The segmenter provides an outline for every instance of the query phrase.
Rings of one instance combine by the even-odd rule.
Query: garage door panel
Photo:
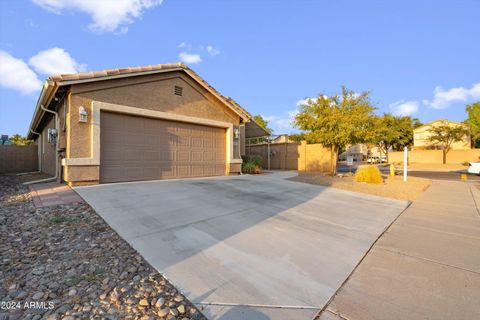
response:
[[[160,178],[164,178],[162,179],[169,178],[175,178],[176,176],[176,166],[175,166],[167,165],[169,166],[160,167]]]
[[[191,145],[191,137],[184,134],[179,134],[177,137],[177,146],[182,147],[182,146],[186,147],[190,147]]]
[[[224,164],[219,164],[215,165],[215,175],[224,175],[226,169]]]
[[[191,166],[177,165],[176,168],[176,173],[179,178],[187,177],[191,177],[192,176],[191,171]]]
[[[192,137],[191,140],[191,146],[194,147],[202,147],[203,145],[203,139],[200,135],[200,137]]]
[[[203,161],[210,162],[214,162],[215,160],[215,156],[213,152],[209,151],[204,151],[203,154]]]
[[[145,161],[150,162],[154,162],[161,161],[161,152],[159,151],[145,151],[144,155],[145,157]]]
[[[176,160],[179,162],[190,162],[190,157],[191,151],[189,150],[178,150],[176,154]]]
[[[160,153],[160,161],[165,162],[171,162],[176,160],[175,153],[176,155],[175,151],[165,151],[161,150]]]
[[[112,182],[170,178],[198,177],[225,174],[226,141],[225,129],[177,122],[102,112],[101,117],[101,163],[100,170],[101,182]]]
[[[203,160],[203,152],[201,151],[192,151],[191,154],[191,161],[194,162],[202,162]]]

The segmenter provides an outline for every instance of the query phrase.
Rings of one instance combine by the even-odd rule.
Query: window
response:
[[[174,86],[174,94],[180,96],[184,95],[183,94],[183,87],[178,86]]]

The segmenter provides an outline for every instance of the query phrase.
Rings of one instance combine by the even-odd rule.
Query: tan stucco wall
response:
[[[0,145],[0,174],[7,173],[11,173],[32,172],[38,170],[38,145],[34,144],[34,145],[21,146],[15,145]]]
[[[65,149],[67,144],[66,141],[66,118],[64,112],[66,111],[65,104],[61,101],[59,109],[57,110],[58,116],[58,143],[57,148],[60,149]]]
[[[69,118],[68,129],[69,143],[67,147],[67,158],[87,158],[91,156],[91,132],[92,108],[91,99],[76,95],[71,95],[70,102]],[[78,110],[81,105],[87,110],[89,116],[86,123],[79,122],[79,114]]]
[[[230,166],[229,171],[230,169],[230,171],[226,173],[228,174],[239,174],[241,171],[241,164],[239,163],[231,163]]]
[[[85,182],[98,183],[99,179],[99,166],[66,166],[64,170],[64,177],[65,181],[70,182],[74,185],[79,185],[78,181],[79,182]]]
[[[414,164],[414,163],[431,164],[443,164],[443,154],[441,150],[415,150],[408,153],[409,163]],[[480,149],[468,149],[466,150],[450,150],[447,155],[447,164],[461,164],[467,161],[479,161],[480,153]],[[403,152],[389,152],[389,163],[403,163],[403,159],[404,155]]]
[[[300,143],[272,143],[270,146],[271,157],[270,162],[270,168],[273,169],[328,172],[330,169],[330,150],[324,147],[320,144],[307,144],[304,141]],[[262,157],[262,168],[268,168],[268,144],[258,144],[260,145],[246,146],[246,154],[252,155],[256,154]]]
[[[92,139],[92,101],[96,101],[170,113],[180,115],[231,123],[238,126],[240,122],[240,117],[197,83],[181,72],[140,77],[136,77],[77,85],[72,86],[67,114],[67,142],[66,158],[87,158],[92,157],[91,143]],[[87,170],[88,166],[65,166],[65,178],[66,182],[78,181],[75,179],[86,179],[99,180],[98,169],[89,171],[85,174],[79,174],[78,171]],[[79,106],[84,106],[89,115],[87,123],[79,123]],[[174,85],[183,87],[183,96],[174,95]]]
[[[243,125],[240,125],[240,154],[241,156],[245,155],[245,150],[246,142],[245,133],[246,133],[245,129],[245,124],[241,124]]]
[[[149,76],[127,78],[102,82],[83,84],[76,85],[72,87],[72,96],[79,96],[93,100],[98,101],[172,113],[207,119],[229,122],[237,125],[241,118],[232,110],[228,108],[206,90],[188,76],[180,72],[175,73],[161,74]],[[174,85],[183,87],[183,96],[174,95]]]
[[[38,144],[40,145],[41,167],[41,171],[51,175],[55,175],[55,168],[56,166],[55,161],[57,160],[56,157],[55,145],[48,142],[48,128],[54,128],[54,117],[50,115],[50,120],[41,132],[42,136],[41,135],[42,142]]]

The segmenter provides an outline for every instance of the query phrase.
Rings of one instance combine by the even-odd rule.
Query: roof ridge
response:
[[[98,78],[116,75],[122,74],[143,72],[159,70],[164,69],[176,68],[189,69],[184,63],[180,62],[171,62],[173,63],[155,64],[149,65],[120,68],[105,69],[96,71],[88,71],[75,73],[59,74],[50,75],[47,79],[54,81],[64,81],[91,78]]]
[[[70,74],[62,74],[52,75],[48,77],[48,80],[61,83],[70,81],[75,82],[84,80],[85,82],[99,80],[103,78],[106,80],[110,77],[125,75],[132,75],[163,70],[176,69],[182,69],[197,81],[211,91],[227,104],[228,104],[231,109],[248,119],[252,118],[251,114],[243,108],[234,100],[230,97],[224,96],[206,81],[192,69],[182,62],[171,62],[173,63],[156,64],[152,65],[140,66],[121,68],[107,69],[96,71],[89,71]]]

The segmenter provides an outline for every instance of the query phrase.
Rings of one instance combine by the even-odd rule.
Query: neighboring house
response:
[[[342,159],[345,158],[345,161],[349,156],[353,157],[354,162],[355,161],[362,161],[366,159],[368,154],[368,146],[365,144],[357,144],[353,145],[346,146],[346,150],[342,156]]]
[[[347,145],[346,149],[347,150],[340,155],[339,156],[339,160],[346,160],[348,156],[352,156],[354,161],[358,161],[358,162],[362,161],[367,160],[368,157],[379,157],[381,154],[380,148],[376,146],[371,147],[371,148],[366,144],[355,144],[353,145]]]
[[[439,149],[435,146],[428,140],[431,135],[429,131],[431,127],[436,126],[443,123],[447,123],[451,126],[466,126],[465,124],[458,122],[451,121],[445,120],[437,120],[419,127],[413,130],[414,138],[414,142],[413,149],[421,150],[424,149]],[[458,150],[471,149],[471,142],[470,135],[466,135],[463,140],[458,142],[452,143],[451,148],[453,150]]]
[[[8,135],[1,135],[0,140],[0,145],[12,145],[12,143],[9,139]]]
[[[229,97],[223,96],[183,63],[168,64],[51,76],[45,81],[29,128],[28,139],[33,139],[39,150],[39,167],[41,171],[55,175],[72,185],[156,179],[224,175],[241,172],[241,156],[245,151],[245,139],[250,134],[244,127],[253,117]]]
[[[271,143],[288,143],[293,142],[289,139],[289,135],[287,134],[282,134],[277,136],[271,140]]]

